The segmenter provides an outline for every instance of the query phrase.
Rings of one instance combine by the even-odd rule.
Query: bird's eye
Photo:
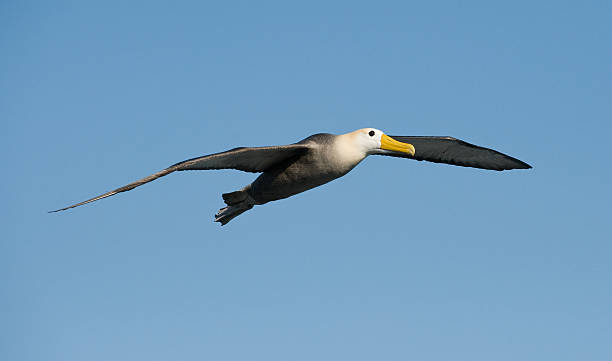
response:
[[[373,137],[375,134],[375,133],[372,129],[369,133],[369,136]]]

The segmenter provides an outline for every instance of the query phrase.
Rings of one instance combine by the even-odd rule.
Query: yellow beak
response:
[[[381,140],[381,149],[396,151],[402,152],[414,156],[415,152],[415,148],[412,144],[404,143],[398,141],[382,133]]]

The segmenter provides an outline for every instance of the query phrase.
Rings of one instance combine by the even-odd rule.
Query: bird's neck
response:
[[[334,140],[332,151],[330,155],[331,161],[335,163],[336,167],[348,171],[361,162],[367,155],[366,151],[362,149],[358,146],[353,133],[348,133],[346,134],[338,135]]]

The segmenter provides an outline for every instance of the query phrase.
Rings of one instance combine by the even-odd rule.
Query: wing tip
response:
[[[518,159],[514,158],[516,165],[512,166],[514,167],[509,169],[532,169],[533,167],[529,164]]]
[[[78,205],[74,205],[70,206],[54,210],[49,211],[47,212],[48,214],[55,213],[63,211],[76,207]]]
[[[109,197],[118,193],[122,191],[114,190],[93,198],[89,199],[85,201],[74,204],[70,206],[55,210],[46,212],[49,213],[54,213],[67,210],[73,208],[93,202],[102,199]]]
[[[54,210],[48,211],[47,214],[56,213],[68,210],[69,209],[74,208],[80,205],[86,204],[86,202],[84,202],[80,204],[77,204],[62,208]]]

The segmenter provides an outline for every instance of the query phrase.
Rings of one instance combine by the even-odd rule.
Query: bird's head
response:
[[[363,128],[350,133],[352,136],[354,144],[362,149],[367,155],[379,153],[383,150],[404,153],[413,156],[415,155],[415,149],[413,145],[406,143],[400,142],[386,135],[380,130],[373,128]]]

